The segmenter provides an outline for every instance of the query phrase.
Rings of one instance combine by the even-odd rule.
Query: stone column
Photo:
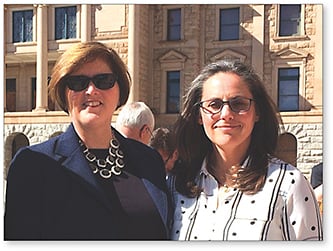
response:
[[[3,84],[4,82],[3,87],[3,94],[4,102],[3,100],[4,107],[3,111],[5,112],[7,111],[6,102],[6,72],[7,68],[6,70],[7,66],[6,68],[5,55],[4,58],[4,73]],[[4,55],[6,54],[5,45],[4,47]]]
[[[135,4],[129,4],[129,8],[128,35],[128,66],[132,81],[132,85],[130,91],[128,102],[136,101],[139,95],[139,85],[138,87],[139,82],[139,78],[138,73],[135,66],[139,67],[139,57],[138,55],[139,51],[138,46],[139,48],[139,43],[135,41],[139,41],[138,27],[139,23],[139,17],[138,19],[139,13],[139,5]]]
[[[81,7],[81,31],[80,29],[81,37],[81,42],[87,42],[91,40],[91,5],[86,4],[82,4]]]
[[[261,4],[254,4],[253,7],[253,26],[254,28],[252,36],[253,38],[252,45],[253,43],[252,50],[252,65],[260,77],[263,78],[264,53],[264,39],[265,9],[265,5]]]
[[[315,45],[314,54],[315,52],[314,61],[314,65],[315,65],[313,82],[314,90],[313,105],[322,112],[323,106],[323,74],[322,76],[323,70],[323,49],[324,51],[323,42],[323,7],[321,4],[318,4],[314,5],[314,10],[316,14],[315,25],[315,32],[314,41]]]
[[[5,58],[6,52],[6,45],[8,41],[8,38],[5,34],[3,37],[3,40],[7,39],[7,40],[3,42],[3,56],[4,68],[3,73],[4,71],[3,82],[3,96],[4,100],[3,101],[4,107],[3,111],[5,112],[7,111],[6,104],[6,70],[7,72],[6,66],[6,62]],[[3,11],[4,9],[4,24],[6,24],[7,12],[7,8],[4,4]],[[4,26],[4,30],[7,31],[7,29],[5,25]]]
[[[47,88],[48,82],[48,49],[47,42],[48,44],[47,31],[47,5],[43,4],[39,4],[37,7],[37,56],[36,60],[37,64],[36,81],[36,108],[32,111],[39,112],[45,112],[48,108],[48,92]]]

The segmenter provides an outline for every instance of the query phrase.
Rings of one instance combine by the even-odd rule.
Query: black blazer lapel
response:
[[[87,162],[84,157],[79,143],[79,139],[76,133],[72,124],[71,124],[66,132],[62,134],[59,138],[57,143],[55,147],[55,153],[59,158],[63,159],[62,166],[66,168],[80,177],[88,183],[95,192],[96,190],[96,196],[103,200],[106,204],[110,204],[106,197],[104,192],[99,184],[96,180]]]

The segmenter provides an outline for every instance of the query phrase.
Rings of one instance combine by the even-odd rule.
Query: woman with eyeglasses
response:
[[[322,228],[320,216],[314,193],[310,184],[297,168],[273,156],[277,142],[280,122],[276,107],[265,90],[263,83],[251,67],[239,62],[220,61],[206,66],[192,83],[185,97],[184,109],[175,125],[178,152],[182,165],[174,176],[169,177],[168,181],[175,209],[170,237],[175,240],[322,240]]]
[[[168,238],[168,221],[169,207],[165,177],[164,164],[158,153],[150,148],[134,140],[127,139],[110,126],[112,117],[117,108],[125,104],[129,95],[130,77],[125,64],[114,50],[98,42],[89,42],[75,45],[64,53],[55,64],[49,85],[51,95],[63,110],[69,114],[71,122],[66,132],[43,143],[21,149],[12,161],[7,178],[6,200],[4,224],[4,240],[162,240]]]

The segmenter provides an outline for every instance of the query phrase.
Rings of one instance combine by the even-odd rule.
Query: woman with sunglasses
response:
[[[49,84],[49,92],[62,109],[68,113],[72,121],[66,132],[43,143],[21,149],[14,158],[9,169],[7,180],[4,240],[160,240],[169,238],[167,232],[169,208],[163,161],[157,152],[139,142],[125,138],[110,126],[112,117],[117,108],[125,104],[129,95],[130,77],[125,65],[115,51],[98,42],[89,42],[75,45],[61,56],[54,67]]]
[[[322,228],[320,216],[314,193],[309,183],[300,171],[291,165],[273,156],[278,139],[279,121],[276,108],[266,91],[263,84],[255,72],[248,66],[240,62],[219,61],[206,66],[192,83],[185,97],[184,109],[175,126],[178,152],[182,165],[174,176],[168,178],[175,209],[170,238],[177,240],[322,240]]]

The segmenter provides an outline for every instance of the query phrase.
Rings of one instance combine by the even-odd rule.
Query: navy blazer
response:
[[[52,240],[102,240],[117,239],[117,230],[114,226],[113,206],[96,179],[82,153],[74,127],[70,125],[66,132],[43,143],[21,149],[14,158],[9,169],[7,180],[4,230],[5,240],[20,240],[24,239],[37,240],[47,239]],[[134,176],[139,178],[156,208],[157,216],[151,218],[154,222],[150,224],[161,234],[150,237],[144,236],[143,239],[168,239],[168,224],[170,212],[169,196],[166,185],[164,163],[158,152],[139,142],[124,137],[114,130],[125,156],[126,167],[131,166],[134,171]],[[129,197],[128,205],[136,207],[136,201],[141,199],[138,193],[135,199]],[[146,225],[142,225],[143,230]]]

